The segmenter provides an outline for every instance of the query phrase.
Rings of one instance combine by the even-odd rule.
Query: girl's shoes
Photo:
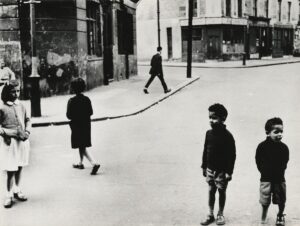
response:
[[[99,168],[100,168],[100,164],[95,164],[92,169],[91,174],[92,175],[96,175]]]
[[[7,208],[11,208],[13,204],[13,202],[12,197],[7,197],[4,202],[4,207]]]
[[[19,193],[14,193],[14,198],[18,200],[19,201],[27,201],[28,198],[21,192],[17,192]]]
[[[73,164],[73,168],[80,169],[84,169],[84,165],[82,164]]]

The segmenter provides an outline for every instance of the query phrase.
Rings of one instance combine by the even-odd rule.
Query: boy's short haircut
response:
[[[275,118],[272,118],[268,120],[267,121],[265,125],[265,130],[267,135],[268,134],[272,131],[273,127],[273,126],[278,125],[283,125],[283,123],[282,119],[278,117],[273,117]]]
[[[208,111],[213,112],[218,116],[224,120],[225,121],[228,115],[228,111],[227,110],[222,104],[216,103],[212,105],[208,108]]]
[[[71,81],[71,92],[74,92],[76,94],[82,93],[85,90],[86,86],[85,81],[81,78],[75,78],[75,79]]]
[[[158,48],[157,46],[157,51],[161,51],[162,49],[163,48],[159,46]]]

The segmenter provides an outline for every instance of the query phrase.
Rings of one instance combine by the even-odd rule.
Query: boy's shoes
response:
[[[214,222],[215,220],[214,216],[212,215],[207,215],[207,218],[199,224],[204,225],[208,225]]]
[[[14,193],[14,198],[18,200],[19,201],[26,201],[29,199],[21,192],[17,192],[19,193]]]
[[[100,164],[95,164],[92,169],[91,174],[92,175],[96,175],[99,168],[100,168]]]
[[[284,214],[280,215],[278,213],[276,221],[276,226],[284,226],[285,224],[285,215]]]
[[[225,223],[225,218],[222,214],[218,214],[217,216],[216,223],[218,225],[224,225]]]
[[[82,164],[73,164],[73,168],[80,169],[84,169],[84,165]]]
[[[4,202],[4,207],[7,208],[11,208],[13,204],[13,202],[12,197],[7,197]]]
[[[168,93],[171,92],[171,89],[168,89],[164,91],[164,93]]]
[[[143,90],[145,94],[149,94],[148,90],[145,88]]]
[[[264,225],[268,223],[266,218],[265,220],[261,220],[260,223],[260,225]]]

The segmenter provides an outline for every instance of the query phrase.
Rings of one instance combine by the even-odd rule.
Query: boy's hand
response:
[[[203,176],[206,177],[207,176],[207,172],[206,169],[203,169]]]
[[[226,173],[225,176],[227,181],[230,181],[232,178],[232,176]]]

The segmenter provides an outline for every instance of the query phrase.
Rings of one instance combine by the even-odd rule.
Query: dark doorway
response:
[[[172,28],[167,28],[167,41],[168,55],[168,59],[172,59],[173,57],[172,42]]]
[[[208,56],[207,54],[208,59],[217,59],[219,56],[220,51],[221,53],[220,44],[220,40],[219,36],[218,36],[213,35],[208,37],[208,45],[207,49],[208,48],[207,52]]]

